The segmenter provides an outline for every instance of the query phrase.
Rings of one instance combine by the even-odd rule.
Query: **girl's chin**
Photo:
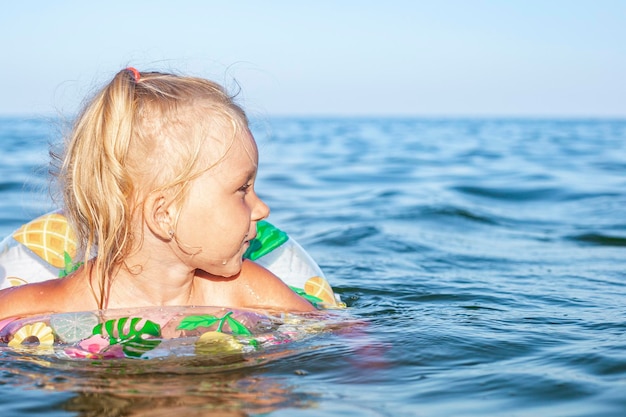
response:
[[[240,273],[242,269],[243,262],[243,258],[239,258],[228,261],[224,264],[217,266],[213,268],[216,272],[212,274],[222,276],[227,278],[232,277]]]

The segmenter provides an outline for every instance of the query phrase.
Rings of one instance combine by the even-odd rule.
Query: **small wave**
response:
[[[597,233],[585,233],[577,235],[569,236],[568,235],[567,239],[577,242],[598,246],[607,246],[622,247],[626,247],[626,237],[614,236],[610,236],[605,234]]]
[[[433,207],[428,210],[425,210],[425,214],[430,214],[439,217],[448,217],[459,218],[464,220],[491,225],[497,225],[499,223],[494,216],[490,215],[481,214],[473,210],[452,206],[445,206],[441,207]]]
[[[25,187],[25,186],[23,181],[4,181],[0,182],[0,192],[15,191],[23,191]]]
[[[505,220],[489,213],[482,213],[474,209],[467,208],[454,205],[416,205],[399,209],[395,209],[393,213],[388,210],[381,214],[387,219],[398,220],[431,219],[438,222],[444,219],[466,221],[488,225],[499,225]]]
[[[511,187],[496,187],[476,186],[460,185],[452,188],[461,193],[480,197],[484,197],[492,199],[517,202],[522,201],[547,201],[562,200],[563,193],[560,188],[548,187],[519,188]]]
[[[315,243],[325,244],[335,246],[352,246],[357,242],[364,239],[381,233],[377,227],[373,226],[361,226],[359,227],[352,227],[345,229],[331,231],[323,235],[318,236]]]

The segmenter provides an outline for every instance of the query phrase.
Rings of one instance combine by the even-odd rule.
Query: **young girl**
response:
[[[215,306],[261,308],[295,311],[311,311],[313,307],[268,270],[241,257],[256,234],[256,223],[269,215],[269,209],[256,193],[254,186],[258,161],[258,152],[244,113],[219,85],[203,79],[151,72],[142,74],[132,67],[121,71],[88,103],[76,121],[61,162],[59,173],[67,216],[76,231],[84,261],[83,266],[68,277],[0,290],[0,318],[34,314],[152,306]]]

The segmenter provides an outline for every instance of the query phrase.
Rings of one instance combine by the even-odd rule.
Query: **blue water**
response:
[[[320,119],[291,119],[256,120],[252,126],[262,154],[257,188],[272,208],[271,220],[294,236],[320,264],[354,316],[366,324],[356,329],[324,333],[252,363],[234,367],[189,366],[184,364],[84,367],[19,360],[5,352],[0,355],[0,416],[184,415],[359,416],[626,416],[626,120]],[[5,235],[25,221],[52,208],[47,190],[47,141],[58,139],[59,126],[47,120],[0,118],[0,234]]]

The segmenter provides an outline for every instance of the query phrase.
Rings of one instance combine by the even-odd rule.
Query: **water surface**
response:
[[[332,119],[291,118],[255,121],[252,126],[262,154],[257,188],[272,209],[270,220],[293,235],[320,264],[354,316],[366,324],[352,330],[324,333],[237,365],[136,362],[122,366],[48,364],[0,351],[0,402],[3,416],[181,415],[362,416],[623,416],[626,409],[626,120]],[[58,126],[42,119],[0,118],[0,232],[3,236],[27,220],[54,207],[47,193],[47,141],[56,140]]]

